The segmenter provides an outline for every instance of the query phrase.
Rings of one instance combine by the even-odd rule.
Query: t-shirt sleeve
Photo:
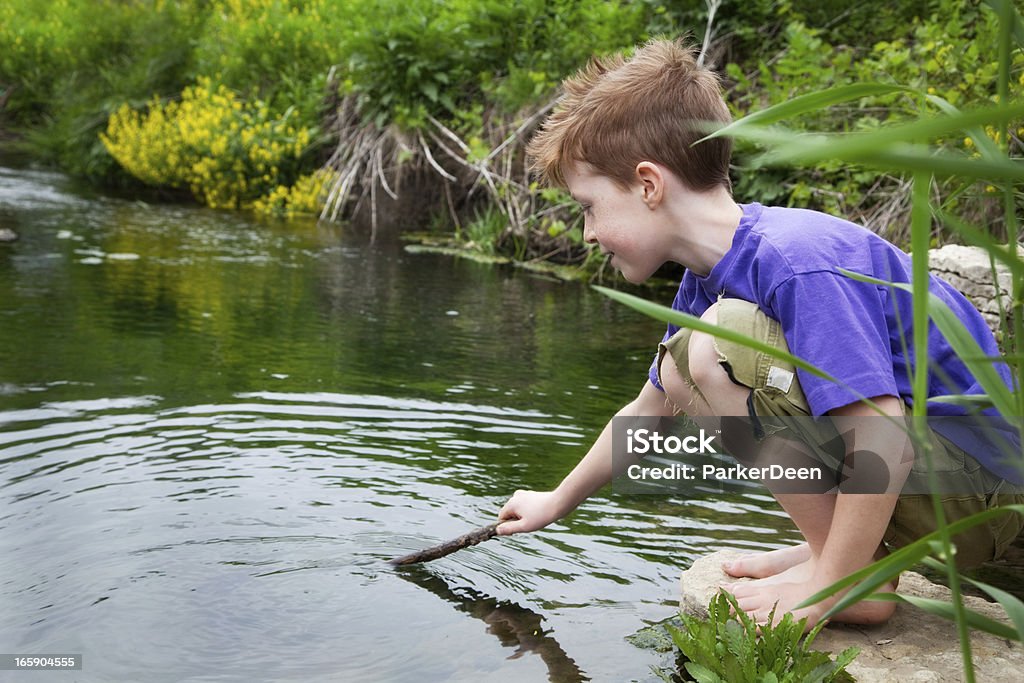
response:
[[[773,310],[768,313],[781,322],[784,336],[792,353],[839,380],[838,384],[799,369],[798,376],[813,415],[819,416],[865,397],[899,394],[893,371],[892,351],[887,322],[887,306],[891,305],[886,288],[854,280],[837,273],[819,271],[793,275],[776,288],[768,302]]]

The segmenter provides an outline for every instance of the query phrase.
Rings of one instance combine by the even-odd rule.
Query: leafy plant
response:
[[[787,613],[777,625],[758,625],[739,608],[734,597],[722,590],[709,603],[707,620],[682,614],[683,628],[679,629],[669,624],[665,626],[676,646],[686,658],[684,669],[699,683],[820,683],[853,681],[845,667],[859,654],[859,649],[850,647],[833,660],[828,653],[810,649],[821,626],[804,636],[806,619],[796,621]]]
[[[299,158],[311,139],[311,130],[292,125],[287,116],[276,117],[261,101],[243,101],[222,85],[215,89],[209,79],[200,79],[199,83],[184,90],[180,101],[163,103],[155,98],[144,115],[125,104],[111,116],[102,141],[111,155],[131,174],[145,183],[187,189],[209,206],[216,208],[243,208],[262,195],[278,190],[279,185],[295,177]]]
[[[507,218],[496,208],[489,206],[477,213],[473,220],[465,226],[465,232],[471,248],[484,254],[493,255],[498,249],[508,226]]]
[[[192,50],[190,39],[206,19],[205,0],[119,2],[115,0],[9,0],[0,5],[0,83],[11,86],[10,96],[0,111],[5,129],[24,136],[25,146],[37,157],[58,165],[67,172],[105,183],[122,183],[128,179],[98,141],[109,115],[124,101],[140,104],[154,96],[164,97],[180,91],[192,71]]]
[[[802,109],[799,117],[786,119],[791,130],[873,131],[884,125],[913,120],[921,114],[924,98],[936,98],[955,106],[993,101],[999,66],[995,56],[1000,26],[996,14],[960,0],[939,0],[917,10],[918,17],[884,33],[867,32],[878,38],[835,43],[835,31],[814,26],[806,19],[818,13],[807,8],[780,7],[780,17],[786,20],[783,49],[769,59],[771,52],[761,51],[754,59],[726,65],[731,85],[728,98],[735,114],[742,117],[812,92],[871,82],[902,87],[844,102],[840,107]],[[737,196],[820,209],[866,223],[904,246],[909,240],[909,214],[905,209],[905,182],[888,167],[853,166],[836,158],[828,157],[793,166],[752,169],[736,175]],[[936,181],[933,191],[945,210],[968,211],[967,217],[988,223],[998,218],[999,195],[992,187],[971,176],[951,175]],[[976,152],[974,136],[948,134],[931,140],[937,148],[964,153]],[[736,141],[738,164],[749,167],[758,145],[740,137]],[[1010,53],[1008,65],[1014,83],[1024,78],[1024,52]],[[996,142],[1007,141],[1006,133],[989,128],[985,136]],[[1009,143],[1019,147],[1019,132],[1010,136]],[[870,12],[888,11],[874,6]]]

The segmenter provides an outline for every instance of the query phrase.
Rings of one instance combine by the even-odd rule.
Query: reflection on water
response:
[[[454,589],[443,579],[427,572],[421,567],[412,567],[403,570],[401,576],[456,606],[458,610],[483,621],[487,626],[487,632],[496,636],[504,647],[516,650],[509,658],[514,659],[526,653],[537,653],[546,666],[550,680],[571,683],[589,680],[553,637],[543,628],[541,615],[517,604],[498,600],[466,588]]]
[[[0,652],[84,654],[82,681],[176,680],[515,681],[648,680],[656,655],[629,646],[622,637],[672,613],[679,570],[712,546],[769,548],[793,539],[789,526],[763,495],[688,501],[658,497],[596,496],[571,517],[539,533],[496,539],[413,570],[394,570],[385,561],[487,524],[515,488],[550,488],[572,467],[606,420],[641,384],[661,327],[579,287],[441,257],[406,254],[398,244],[369,247],[337,226],[251,222],[239,215],[74,195],[52,174],[0,168],[0,223],[15,225],[22,239],[0,247],[0,605]]]

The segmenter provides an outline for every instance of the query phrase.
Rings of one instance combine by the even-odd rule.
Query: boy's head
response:
[[[727,123],[732,119],[720,92],[719,80],[713,72],[697,65],[694,49],[678,41],[654,40],[638,48],[628,60],[620,54],[593,60],[584,68],[564,82],[565,98],[526,148],[534,170],[549,184],[565,186],[565,167],[583,162],[626,189],[636,181],[635,170],[640,161],[653,161],[667,168],[689,187],[699,192],[721,185],[729,189],[728,165],[731,153],[731,140],[725,136],[691,146],[707,133],[691,125],[695,120]]]

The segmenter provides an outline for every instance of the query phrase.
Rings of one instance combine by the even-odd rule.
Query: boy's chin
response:
[[[649,273],[645,273],[632,270],[625,270],[619,269],[620,275],[628,282],[632,284],[641,284],[648,280],[653,274],[653,272]]]

